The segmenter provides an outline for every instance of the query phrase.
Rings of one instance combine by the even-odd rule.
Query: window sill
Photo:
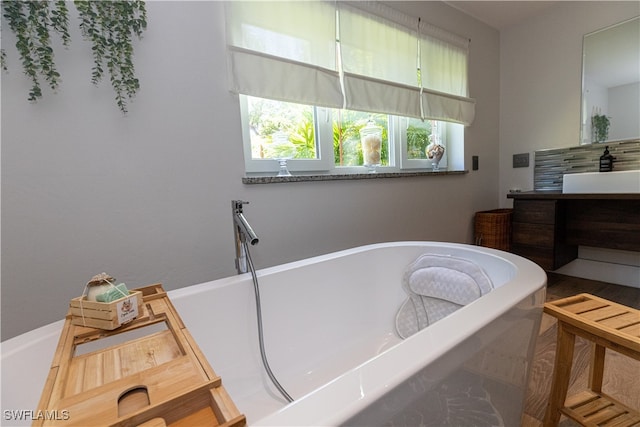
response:
[[[271,184],[280,183],[303,182],[326,181],[351,180],[376,179],[399,178],[435,176],[452,175],[458,175],[467,174],[468,170],[445,171],[434,172],[432,171],[410,172],[388,172],[364,174],[329,174],[307,175],[277,176],[251,176],[242,178],[243,184]]]

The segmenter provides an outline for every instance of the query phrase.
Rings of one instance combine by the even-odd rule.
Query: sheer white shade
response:
[[[262,1],[256,2],[235,1],[226,3],[229,83],[232,92],[283,101],[427,119],[445,120],[468,125],[474,120],[475,101],[468,97],[467,75],[468,41],[432,26],[421,29],[417,18],[411,18],[383,5],[369,2],[353,3],[314,1]]]
[[[229,85],[232,92],[282,101],[314,105],[333,108],[343,108],[343,96],[338,72],[307,64],[233,47],[228,48]]]
[[[424,111],[423,116],[430,119],[446,121],[466,125],[470,125],[473,121],[475,117],[475,100],[471,98],[457,96],[453,95],[425,89],[422,94],[422,104]]]
[[[418,86],[417,40],[415,32],[394,22],[343,4],[339,4],[339,36],[342,64],[344,72],[406,85]]]
[[[227,44],[238,47],[295,61],[302,62],[337,71],[335,49],[336,27],[335,5],[321,1],[230,1],[225,3]]]
[[[417,118],[421,118],[420,103],[420,90],[415,86],[403,85],[377,79],[369,78],[364,76],[345,73],[344,78],[344,86],[346,102],[345,108],[351,110],[367,111],[378,113],[390,114]]]
[[[406,85],[394,84],[387,82],[356,75],[344,74],[344,85],[346,101],[345,109],[397,115],[408,117],[440,120],[467,125],[473,122],[475,115],[475,103],[473,99],[425,89],[421,95],[419,88]],[[402,114],[397,113],[402,110]]]
[[[468,48],[449,44],[430,36],[422,36],[420,41],[421,59],[421,77],[423,87],[436,91],[464,97],[468,97],[467,76],[467,72]]]

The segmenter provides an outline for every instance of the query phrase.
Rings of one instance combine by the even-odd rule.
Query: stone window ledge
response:
[[[409,172],[387,172],[364,174],[327,174],[309,175],[275,176],[248,176],[242,178],[243,184],[271,184],[280,183],[303,182],[329,181],[350,180],[381,179],[437,176],[452,175],[458,175],[467,174],[469,170],[462,170],[458,171],[441,171],[435,172],[431,171]]]

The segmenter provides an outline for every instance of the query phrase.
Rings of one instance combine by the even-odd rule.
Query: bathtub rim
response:
[[[257,269],[256,272],[257,277],[270,275],[315,263],[318,263],[376,249],[408,246],[419,247],[423,246],[430,247],[446,247],[480,253],[507,261],[514,269],[517,265],[507,257],[501,256],[504,254],[530,262],[537,267],[537,265],[523,258],[513,254],[499,250],[462,243],[454,243],[450,242],[410,240],[411,241],[400,241],[382,242],[362,245],[318,255],[273,266]],[[243,281],[251,277],[251,273],[247,272],[184,287],[170,290],[168,294],[173,297],[187,296],[201,291],[205,289],[213,289],[227,286],[239,281]]]

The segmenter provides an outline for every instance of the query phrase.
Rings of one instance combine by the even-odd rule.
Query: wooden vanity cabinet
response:
[[[555,270],[578,257],[578,245],[629,251],[640,251],[640,193],[593,193],[588,194],[534,191],[533,192],[511,193],[506,196],[514,200],[512,220],[512,252],[532,260],[546,270]]]
[[[532,260],[546,270],[554,270],[576,258],[577,254],[577,245],[568,245],[564,236],[565,230],[566,209],[561,200],[523,200],[515,199],[512,221],[512,252]]]

